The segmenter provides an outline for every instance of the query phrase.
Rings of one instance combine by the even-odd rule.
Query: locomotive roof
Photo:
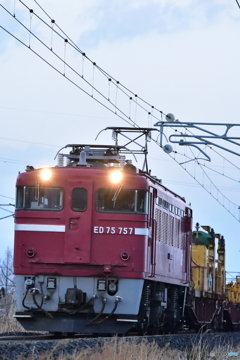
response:
[[[78,166],[90,166],[94,164],[97,166],[101,164],[107,164],[114,163],[125,164],[126,160],[124,155],[121,154],[129,152],[124,146],[114,145],[82,144],[68,144],[59,150],[57,154],[61,164],[60,166],[63,166],[63,157],[67,158],[67,165]],[[62,150],[66,148],[72,148],[68,153],[60,153],[61,149]]]
[[[139,175],[144,176],[150,180],[158,183],[163,190],[185,202],[185,199],[163,185],[161,180],[156,177],[151,175],[151,173],[148,169],[147,159],[148,149],[148,143],[151,138],[151,132],[156,130],[156,128],[118,127],[107,127],[100,132],[97,136],[104,130],[112,130],[113,136],[114,144],[84,144],[80,143],[68,144],[61,148],[56,154],[55,159],[58,157],[58,167],[111,167],[111,166],[123,168],[128,167],[128,172],[132,172],[131,168],[135,168],[135,174],[137,169],[132,165],[132,161],[126,159],[126,154],[131,155],[136,159],[135,155],[141,154],[144,155],[144,161],[142,170],[137,171]],[[118,145],[118,139],[120,135],[128,141],[123,145]],[[144,144],[139,143],[139,138],[144,137]],[[133,145],[137,146],[137,149],[130,149],[128,145]],[[26,171],[34,170],[34,168],[28,165]],[[61,151],[68,148],[68,152],[64,153]],[[133,133],[133,138],[128,134]]]
[[[67,158],[67,165],[77,166],[90,166],[94,164],[103,164],[105,165],[113,163],[119,163],[121,166],[132,161],[126,159],[124,154],[134,155],[143,154],[144,158],[143,171],[145,167],[147,174],[148,172],[147,156],[148,152],[148,142],[151,137],[151,131],[157,131],[157,128],[123,127],[107,127],[99,132],[96,139],[102,131],[111,130],[115,144],[108,145],[88,144],[68,144],[59,150],[56,156],[59,157],[61,164],[63,163],[63,157]],[[124,145],[118,145],[118,139],[120,135],[128,142]],[[59,152],[66,148],[73,148],[68,154],[61,153]],[[142,137],[144,138],[144,144],[140,144],[138,140]],[[130,149],[129,145],[137,146],[137,149]]]

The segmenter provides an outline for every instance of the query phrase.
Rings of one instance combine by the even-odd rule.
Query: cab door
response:
[[[92,233],[91,235],[92,212],[92,202],[93,182],[90,180],[69,180],[67,186],[67,194],[65,203],[66,215],[66,230],[64,254],[64,259],[65,263],[90,263],[91,257],[91,241]]]

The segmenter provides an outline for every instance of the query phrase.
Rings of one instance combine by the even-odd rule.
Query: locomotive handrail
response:
[[[152,243],[151,254],[151,258],[152,270],[150,278],[151,277],[155,277],[156,267],[156,219],[153,219],[152,222]]]

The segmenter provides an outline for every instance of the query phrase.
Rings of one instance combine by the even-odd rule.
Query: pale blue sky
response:
[[[110,42],[126,38],[133,38],[139,36],[145,36],[152,33],[161,34],[165,34],[188,31],[201,21],[201,24],[213,26],[225,13],[231,16],[231,7],[227,2],[215,1],[198,1],[178,2],[149,1],[145,2],[131,1],[114,1],[110,2],[100,1],[87,11],[87,16],[92,17],[93,28],[83,33],[80,40],[82,45],[88,46],[95,46],[102,41],[108,41]],[[79,17],[79,21],[84,21],[86,14],[85,12]]]

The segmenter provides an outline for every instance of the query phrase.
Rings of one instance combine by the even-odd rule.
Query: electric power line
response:
[[[0,218],[0,220],[1,220],[12,217],[15,215],[13,214],[7,216]]]
[[[13,14],[2,5],[0,6],[24,28],[28,35],[28,44],[2,26],[0,26],[2,29],[18,41],[70,82],[80,90],[92,98],[101,105],[132,126],[139,127],[137,120],[138,109],[141,113],[145,115],[149,123],[149,118],[159,120],[165,114],[160,110],[146,101],[130,90],[109,74],[100,67],[93,61],[75,44],[38,3],[36,0],[34,0],[37,5],[45,15],[51,21],[50,25],[39,15],[31,9],[21,0],[20,3],[29,11],[30,17],[30,28],[26,27],[21,20],[16,17],[15,10]],[[172,159],[176,162],[202,187],[219,202],[219,199],[204,185],[193,175],[186,169],[186,162],[194,161],[198,166],[209,181],[211,186],[227,201],[235,206],[238,206],[225,197],[206,172],[207,167],[199,162],[199,155],[195,156],[195,152],[189,147],[192,157],[176,152]],[[55,49],[51,39],[51,48],[46,44],[45,40],[40,38],[40,35],[36,35],[32,29],[32,17],[34,16],[59,39],[62,41],[64,48],[64,55],[59,55]],[[68,47],[72,50],[80,54],[82,61],[82,73],[76,70],[70,63],[66,61],[66,56]],[[31,41],[32,37],[59,62],[59,67],[45,58],[32,48]],[[95,74],[96,70],[100,74],[107,85],[104,93],[101,86],[95,82]],[[184,165],[175,158],[178,156],[184,156],[187,160]],[[84,65],[86,61],[90,66],[90,75],[84,71]],[[124,100],[124,108],[119,98],[121,94]],[[115,95],[113,98],[111,90],[113,86],[115,90]],[[152,139],[158,146],[160,145],[156,140]],[[191,134],[188,128],[184,129]],[[68,76],[66,71],[71,72]],[[228,210],[235,218],[237,217]],[[172,129],[176,131],[173,124]],[[81,81],[83,85],[78,84]],[[57,27],[58,31],[53,27]],[[180,133],[183,137],[185,135]],[[234,166],[236,165],[230,162]],[[239,7],[238,1],[236,0]]]

